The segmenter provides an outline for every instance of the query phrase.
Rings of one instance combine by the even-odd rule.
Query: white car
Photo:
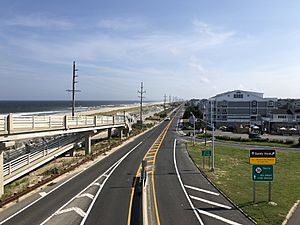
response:
[[[170,116],[166,117],[165,121],[170,121],[170,117],[168,117]]]

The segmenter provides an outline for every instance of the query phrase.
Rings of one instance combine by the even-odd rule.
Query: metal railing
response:
[[[3,169],[3,175],[5,176],[9,175],[13,172],[25,166],[30,164],[35,161],[48,155],[62,147],[75,142],[82,138],[80,137],[82,136],[74,135],[70,135],[62,137],[53,140],[49,142],[46,142],[41,145],[40,145],[33,149],[28,153],[24,155],[22,155],[16,158],[5,163],[4,162]]]
[[[9,114],[8,116],[0,116],[0,135],[7,134],[14,134],[30,132],[40,131],[63,130],[88,127],[107,125],[112,125],[125,124],[125,120],[124,115],[106,116],[77,116],[75,117],[62,115],[62,116],[53,115],[49,116],[13,116],[13,114]]]

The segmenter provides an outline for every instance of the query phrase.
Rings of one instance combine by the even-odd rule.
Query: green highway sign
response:
[[[273,181],[273,165],[252,165],[252,180],[255,181]]]
[[[210,157],[211,155],[211,150],[209,149],[204,149],[206,150],[202,150],[202,156],[205,157]]]

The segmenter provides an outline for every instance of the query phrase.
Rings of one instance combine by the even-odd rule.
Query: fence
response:
[[[76,135],[68,135],[51,141],[38,146],[25,155],[22,155],[8,162],[4,163],[3,168],[3,175],[6,176],[17,170],[22,167],[28,165],[33,162],[41,158],[46,156],[60,148],[67,145],[75,142],[80,139],[80,136]]]
[[[89,127],[107,125],[113,125],[124,124],[125,120],[124,115],[106,116],[75,116],[77,117],[68,116],[14,116],[11,114],[7,116],[0,116],[0,135],[7,134],[15,134],[22,133],[39,131],[60,130],[64,129],[65,130],[69,129]]]

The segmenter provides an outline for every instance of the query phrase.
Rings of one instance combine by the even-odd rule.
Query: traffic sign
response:
[[[272,165],[276,164],[276,151],[274,150],[250,150],[250,156],[249,161],[251,165]]]
[[[211,150],[209,149],[204,149],[206,150],[202,150],[202,156],[205,157],[210,157],[211,155]]]
[[[258,158],[276,158],[276,151],[274,150],[263,150],[259,149],[261,150],[250,150],[250,159],[251,157]]]
[[[253,165],[275,165],[276,163],[276,158],[254,158],[250,157],[250,164]]]
[[[252,165],[252,180],[255,181],[273,181],[273,165]]]

